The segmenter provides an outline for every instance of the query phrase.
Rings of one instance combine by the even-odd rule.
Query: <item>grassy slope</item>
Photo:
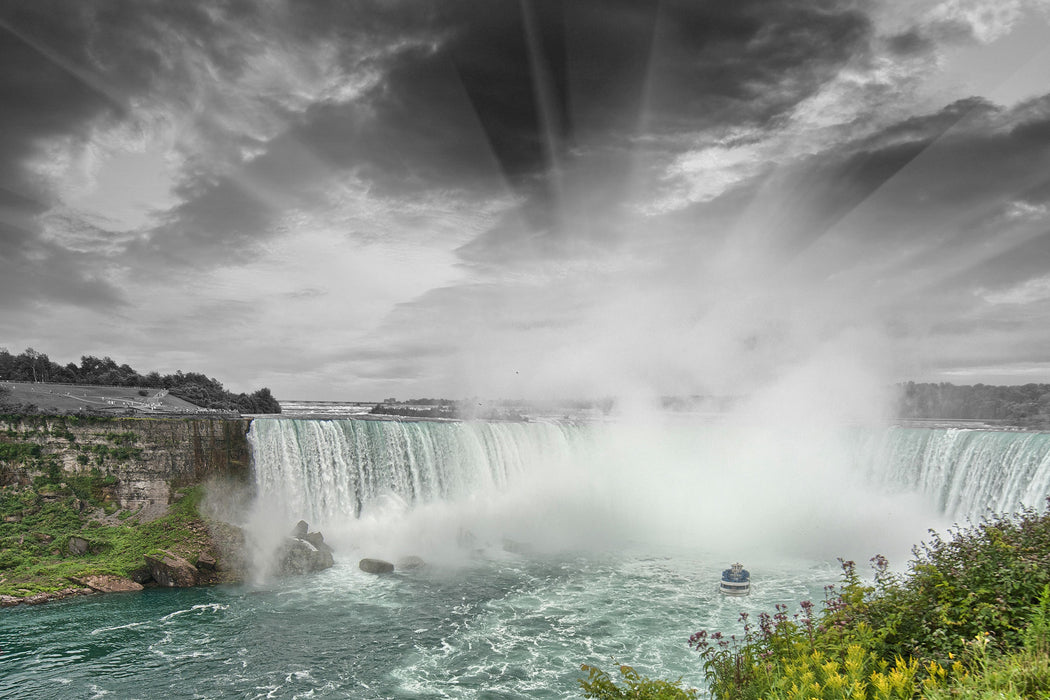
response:
[[[62,414],[66,413],[110,411],[121,409],[146,410],[146,404],[153,404],[159,412],[195,413],[200,410],[198,406],[160,390],[152,388],[13,382],[0,382],[0,388],[8,391],[3,400],[9,404],[32,404],[42,413]]]
[[[211,530],[224,527],[219,523],[210,523],[201,518],[197,508],[204,489],[198,486],[182,491],[182,498],[172,505],[164,517],[150,522],[140,522],[136,512],[119,511],[102,523],[99,518],[104,512],[106,479],[96,475],[74,475],[67,472],[54,477],[39,477],[32,488],[3,487],[0,492],[0,561],[0,594],[23,597],[34,593],[56,591],[69,587],[71,578],[91,574],[110,574],[126,576],[144,564],[144,555],[167,549],[194,562],[202,551],[219,557],[210,535]],[[73,554],[67,545],[74,536],[89,542],[89,552],[79,555]]]

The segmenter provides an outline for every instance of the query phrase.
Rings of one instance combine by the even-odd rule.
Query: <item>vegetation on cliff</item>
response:
[[[167,390],[173,395],[204,408],[252,413],[280,413],[280,404],[265,387],[251,393],[233,393],[225,389],[219,381],[200,373],[179,371],[163,376],[155,371],[143,375],[126,364],[120,365],[107,356],[101,359],[91,356],[83,356],[79,365],[72,363],[61,365],[50,360],[47,355],[28,348],[21,354],[15,355],[0,347],[0,380],[27,382],[48,382],[87,385],[137,387]]]
[[[700,631],[689,640],[699,652],[711,693],[720,700],[787,700],[797,698],[929,698],[1013,698],[1050,697],[1050,514],[1029,509],[1013,516],[997,516],[951,531],[946,539],[938,536],[914,549],[915,556],[906,575],[892,574],[884,557],[873,557],[874,586],[863,583],[853,562],[844,560],[841,586],[828,586],[820,606],[805,600],[793,614],[784,604],[754,620],[742,613],[740,635]],[[627,698],[666,700],[695,697],[675,684],[638,677],[630,668],[621,687],[605,673],[585,666],[589,678],[581,682],[585,697],[598,699]]]
[[[142,573],[144,557],[167,550],[193,563],[205,554],[207,564],[236,554],[240,533],[230,526],[204,519],[198,509],[205,479],[243,479],[243,422],[190,419],[119,419],[97,416],[1,415],[0,420],[0,596],[23,598],[68,590],[74,582],[94,575],[147,580]],[[204,581],[219,581],[227,575],[209,570]]]
[[[31,487],[7,486],[0,488],[0,521],[4,522],[0,541],[0,594],[22,598],[38,593],[67,589],[74,580],[93,575],[111,575],[130,579],[144,566],[144,557],[168,550],[194,563],[202,553],[219,560],[224,553],[220,541],[234,542],[240,536],[230,527],[201,517],[199,508],[204,486],[198,485],[178,492],[178,500],[170,506],[164,516],[150,521],[143,520],[141,510],[118,510],[112,499],[113,478],[102,475],[97,469],[84,473],[54,472],[36,477]]]

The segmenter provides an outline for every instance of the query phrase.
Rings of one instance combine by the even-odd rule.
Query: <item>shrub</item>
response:
[[[840,589],[828,585],[821,610],[804,600],[798,613],[790,616],[785,605],[777,605],[773,616],[762,612],[755,627],[745,613],[740,617],[745,630],[741,639],[703,631],[692,636],[689,643],[700,652],[712,694],[719,699],[857,698],[966,697],[1031,697],[1046,697],[1050,684],[1050,516],[1028,508],[1015,515],[989,517],[967,527],[950,529],[947,539],[934,534],[929,542],[918,546],[908,575],[891,575],[885,557],[874,556],[875,586],[863,585],[851,561],[842,561],[843,579]]]
[[[0,442],[0,461],[22,461],[29,458],[39,457],[41,454],[41,446],[35,444],[13,443]]]
[[[597,700],[696,700],[699,696],[696,690],[683,688],[680,681],[667,681],[642,677],[633,667],[622,665],[618,668],[624,685],[619,686],[607,673],[593,666],[583,665],[580,669],[587,673],[588,677],[579,681],[585,697]]]

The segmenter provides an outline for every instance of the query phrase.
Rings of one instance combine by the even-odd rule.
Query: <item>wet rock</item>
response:
[[[393,572],[395,568],[393,563],[382,560],[371,558],[365,558],[360,560],[359,564],[359,568],[363,571],[374,574],[384,574]]]
[[[321,532],[309,532],[309,525],[304,520],[300,520],[292,530],[292,536],[282,544],[277,553],[277,564],[276,568],[279,575],[298,575],[320,571],[329,568],[334,565],[333,549],[325,543]]]
[[[201,571],[212,571],[216,570],[217,563],[216,559],[206,552],[201,552],[197,559],[197,568]]]
[[[426,566],[425,561],[420,557],[412,555],[404,557],[398,560],[396,564],[396,569],[401,570],[412,570],[421,568]]]
[[[325,544],[323,535],[319,532],[308,532],[298,537],[298,538],[308,542],[318,549],[329,547]]]
[[[0,607],[11,607],[23,604],[30,605],[36,605],[79,595],[90,595],[96,593],[93,589],[85,587],[72,587],[57,591],[40,593],[33,595],[24,597],[5,595],[0,595]]]
[[[532,550],[531,546],[527,543],[519,542],[505,537],[502,541],[502,547],[504,551],[516,554],[529,554]]]
[[[128,577],[133,581],[139,584],[145,584],[153,581],[152,573],[150,568],[148,565],[144,565],[129,572]]]
[[[288,538],[279,549],[277,555],[277,574],[282,575],[298,575],[320,571],[329,568],[335,564],[331,549],[326,544],[320,549],[305,539],[293,538]]]
[[[91,544],[86,540],[76,536],[70,538],[67,547],[70,553],[77,556],[85,554],[88,550]]]
[[[189,562],[183,558],[173,554],[169,551],[165,551],[161,557],[145,556],[145,560],[150,569],[153,580],[162,586],[173,587],[189,587],[197,585],[199,577],[198,570]]]
[[[89,588],[94,591],[103,593],[124,592],[131,592],[143,590],[143,586],[131,579],[110,575],[91,575],[72,579],[76,583]],[[74,594],[71,589],[70,595]]]

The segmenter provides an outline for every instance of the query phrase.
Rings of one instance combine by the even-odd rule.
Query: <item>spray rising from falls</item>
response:
[[[1050,434],[922,429],[842,429],[802,434],[708,425],[638,426],[611,424],[579,426],[549,423],[457,423],[259,418],[254,421],[251,433],[260,501],[287,521],[302,517],[355,540],[418,549],[421,539],[454,538],[465,530],[493,540],[512,538],[555,546],[621,546],[630,543],[702,546],[714,551],[765,550],[776,554],[839,555],[856,546],[864,557],[897,546],[902,553],[924,536],[927,528],[943,526],[949,520],[1039,504],[1050,489]]]

